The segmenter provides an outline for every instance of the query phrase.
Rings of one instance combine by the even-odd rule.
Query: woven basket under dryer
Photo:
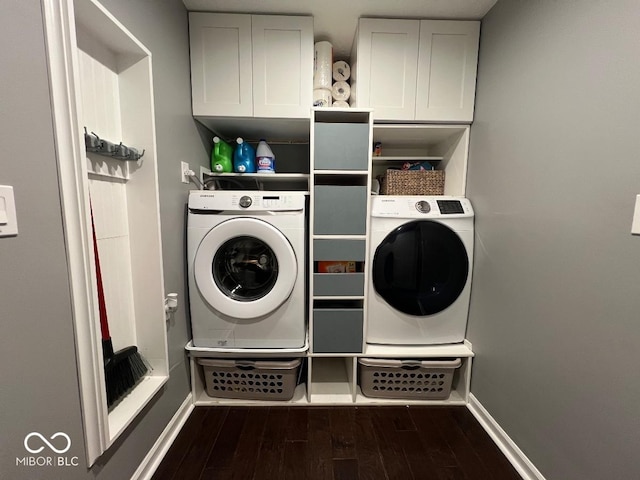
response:
[[[397,170],[389,169],[383,178],[381,188],[381,194],[386,195],[444,195],[445,174],[444,170]]]

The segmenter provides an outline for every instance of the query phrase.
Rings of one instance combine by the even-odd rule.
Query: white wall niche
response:
[[[64,224],[70,275],[76,339],[76,347],[87,460],[89,467],[115,442],[167,381],[169,375],[164,304],[164,288],[161,247],[151,53],[104,7],[94,0],[43,0],[51,88]],[[111,409],[107,409],[91,222],[90,196],[95,216],[110,331],[115,349],[135,345],[151,368],[149,373]],[[137,161],[123,161],[86,153],[83,136],[85,128],[112,142],[125,144],[146,153]]]

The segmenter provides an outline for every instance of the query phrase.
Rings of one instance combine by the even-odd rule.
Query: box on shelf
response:
[[[444,170],[400,170],[388,169],[382,179],[381,186],[381,194],[386,195],[444,195],[444,190],[445,174]]]
[[[290,400],[294,394],[301,362],[300,358],[289,360],[272,360],[220,359],[198,358],[198,363],[203,367],[207,394],[212,397],[223,398],[262,400]]]
[[[407,399],[444,400],[449,398],[454,374],[456,369],[462,364],[460,358],[450,359],[437,359],[415,360],[358,358],[359,382],[363,395],[370,397]]]

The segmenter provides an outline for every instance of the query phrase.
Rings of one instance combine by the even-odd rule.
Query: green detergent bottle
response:
[[[211,168],[214,173],[226,173],[233,172],[233,165],[232,161],[233,147],[216,136],[213,139],[214,145],[211,158]]]

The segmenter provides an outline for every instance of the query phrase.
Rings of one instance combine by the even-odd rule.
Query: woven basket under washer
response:
[[[456,369],[462,364],[460,358],[441,360],[432,359],[426,360],[407,360],[358,358],[360,386],[363,394],[369,397],[409,399],[449,399],[454,374]]]
[[[198,358],[198,363],[203,367],[207,394],[212,397],[263,400],[289,400],[293,397],[297,381],[297,373],[301,363],[301,358],[280,361],[276,360],[263,361],[253,360],[214,359]]]
[[[381,194],[386,195],[444,195],[444,190],[445,174],[444,170],[398,170],[388,169],[382,181]]]

